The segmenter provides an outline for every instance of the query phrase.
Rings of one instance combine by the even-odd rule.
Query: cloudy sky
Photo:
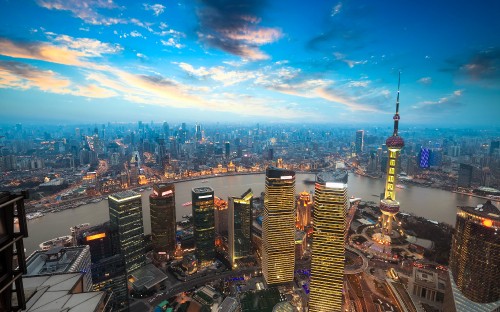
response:
[[[0,117],[3,122],[127,122],[131,121],[246,122],[310,122],[340,124],[391,124],[397,88],[398,71],[401,71],[401,125],[419,124],[457,126],[498,125],[500,113],[500,24],[498,17],[500,1],[343,1],[189,0],[185,1],[63,0],[0,0]]]

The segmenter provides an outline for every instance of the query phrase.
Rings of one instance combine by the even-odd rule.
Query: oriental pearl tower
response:
[[[396,107],[396,111],[393,118],[394,122],[394,126],[393,135],[386,140],[386,145],[389,152],[389,157],[387,167],[387,171],[384,197],[380,203],[380,209],[382,214],[381,221],[382,240],[390,244],[390,237],[392,233],[392,222],[395,216],[399,211],[400,205],[396,198],[395,185],[396,187],[397,170],[399,153],[404,146],[404,141],[398,134],[398,126],[400,118],[399,111],[400,78],[400,72],[399,74]]]

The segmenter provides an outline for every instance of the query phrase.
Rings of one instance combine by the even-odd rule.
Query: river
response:
[[[455,225],[456,206],[475,206],[480,203],[485,203],[484,199],[454,193],[442,190],[410,185],[405,189],[397,189],[397,198],[400,202],[402,212],[407,212],[433,220]],[[29,237],[24,240],[27,256],[38,248],[39,243],[56,237],[70,234],[69,227],[86,222],[95,225],[109,220],[108,206],[107,199],[97,203],[92,203],[75,208],[55,213],[48,213],[44,217],[32,220],[28,222]],[[176,217],[179,222],[183,215],[191,214],[191,206],[182,206],[182,204],[191,201],[191,188],[201,186],[209,186],[213,188],[216,196],[225,199],[229,196],[241,196],[248,188],[252,188],[255,197],[264,191],[264,174],[253,174],[207,178],[205,184],[200,180],[179,182],[175,184],[176,208]],[[364,200],[378,202],[380,193],[384,190],[384,180],[360,176],[349,173],[348,190],[349,196],[360,197]],[[149,206],[149,195],[151,191],[145,190],[142,194],[143,218],[145,234],[149,234],[151,230]],[[305,179],[314,180],[315,174],[296,174],[296,192],[307,191],[313,191],[314,185],[302,183]]]

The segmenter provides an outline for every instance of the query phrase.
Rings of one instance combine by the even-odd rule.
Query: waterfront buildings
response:
[[[451,312],[450,301],[454,303],[456,311],[492,311],[500,308],[500,211],[488,200],[485,204],[474,207],[459,207],[456,220],[455,232],[452,238],[452,247],[450,255],[450,280],[453,297],[452,301],[447,298],[446,306]]]
[[[364,130],[357,130],[356,132],[355,145],[355,149],[356,155],[360,155],[363,151],[364,147]]]
[[[127,311],[129,306],[127,282],[127,277],[123,255],[121,254],[118,233],[118,229],[111,226],[109,222],[87,228],[79,232],[77,238],[78,245],[89,245],[91,256],[91,265],[93,288],[94,291],[106,291],[114,293],[108,305],[113,308],[113,311]]]
[[[24,294],[22,274],[27,272],[23,242],[24,238],[28,237],[28,233],[26,215],[24,204],[24,200],[28,197],[27,193],[20,195],[11,194],[10,192],[0,192],[0,311],[16,311],[26,308],[25,294]],[[14,226],[15,217],[18,222],[18,227]],[[17,266],[14,262],[17,261]]]
[[[26,264],[27,270],[25,276],[53,275],[63,273],[73,273],[77,272],[83,275],[83,291],[87,292],[92,290],[91,261],[89,246],[78,246],[74,247],[55,247],[49,250],[43,251],[36,251],[29,256],[26,260]]]
[[[266,168],[265,189],[265,193],[263,219],[262,248],[262,270],[266,283],[269,285],[281,284],[293,281],[294,276],[295,254],[295,172],[290,170],[273,167]]]
[[[399,98],[400,90],[399,92],[400,79],[398,83],[397,99],[396,104],[396,112],[393,118],[394,122],[393,135],[386,140],[386,145],[389,152],[388,161],[386,168],[386,180],[384,197],[380,203],[380,209],[382,214],[381,218],[382,236],[377,239],[385,242],[390,243],[390,235],[392,235],[392,225],[394,217],[399,211],[399,203],[396,199],[396,193],[395,188],[397,181],[397,174],[399,153],[404,146],[404,141],[398,134],[398,127],[400,118],[399,111]]]
[[[212,188],[208,187],[198,187],[192,189],[192,204],[193,226],[196,250],[195,254],[198,261],[202,266],[210,263],[215,260],[215,234],[214,211],[214,192]]]
[[[156,259],[164,259],[172,257],[175,251],[176,243],[176,221],[175,198],[175,187],[173,183],[169,183],[167,184],[157,184],[153,185],[153,190],[149,197],[151,218],[151,224],[152,244]]]
[[[123,191],[125,192],[116,193],[108,197],[110,221],[111,226],[118,230],[118,237],[120,249],[125,261],[125,267],[128,274],[144,265],[145,261],[144,235],[142,209],[141,194],[133,191]]]
[[[229,258],[232,265],[235,266],[236,260],[242,258],[252,255],[252,249],[251,234],[252,223],[253,193],[251,189],[249,189],[239,197],[229,197],[228,214],[229,218],[228,223],[228,244]]]
[[[311,257],[311,276],[309,306],[309,311],[313,312],[322,311],[342,311],[342,295],[344,271],[344,238],[346,219],[346,214],[349,207],[349,202],[347,194],[347,181],[348,175],[347,171],[338,170],[333,172],[326,172],[318,174],[316,178],[314,201],[313,226],[313,239]]]

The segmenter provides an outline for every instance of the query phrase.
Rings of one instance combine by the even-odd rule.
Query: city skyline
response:
[[[396,95],[397,72],[401,70],[401,113],[407,125],[472,126],[494,124],[500,109],[494,104],[500,98],[498,90],[499,74],[498,32],[500,24],[494,20],[499,4],[492,1],[481,6],[461,1],[452,5],[437,3],[404,4],[393,2],[378,6],[369,2],[331,1],[312,5],[298,1],[283,3],[244,1],[238,5],[209,1],[178,3],[155,2],[38,0],[23,2],[2,1],[0,29],[0,78],[2,118],[5,122],[130,122],[141,120],[159,122],[165,120],[174,122],[208,120],[227,122],[252,121],[290,123],[304,122],[332,124],[383,124],[390,118]]]

